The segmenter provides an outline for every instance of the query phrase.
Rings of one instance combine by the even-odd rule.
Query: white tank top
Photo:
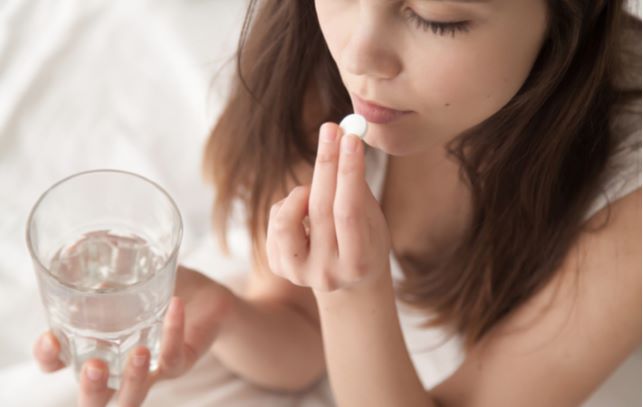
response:
[[[425,316],[411,309],[398,300],[398,312],[405,340],[416,369],[425,387],[430,389],[448,377],[458,368],[464,359],[464,354],[461,339],[456,336],[448,337],[446,331],[439,328],[421,328],[417,325],[425,320]],[[608,166],[609,176],[605,185],[605,193],[595,200],[586,214],[585,219],[589,218],[608,203],[614,201],[641,187],[641,130],[640,113],[622,117],[616,126],[627,126],[627,137],[619,144],[609,162]],[[587,407],[640,405],[641,395],[640,391],[641,375],[641,351],[639,347],[619,368],[592,396],[583,406]],[[366,179],[375,197],[381,201],[382,192],[388,157],[385,153],[367,146],[366,153]],[[391,253],[391,271],[395,281],[402,277],[401,269],[395,255]]]

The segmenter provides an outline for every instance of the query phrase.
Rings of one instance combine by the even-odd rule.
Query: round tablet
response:
[[[366,134],[367,130],[367,122],[365,118],[361,115],[357,114],[350,114],[343,118],[339,125],[344,130],[345,134],[353,134],[357,136],[362,140]]]

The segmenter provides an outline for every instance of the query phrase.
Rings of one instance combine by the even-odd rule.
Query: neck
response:
[[[470,221],[471,206],[470,201],[470,193],[465,183],[459,176],[459,163],[448,157],[444,149],[433,149],[426,152],[409,156],[397,157],[389,156],[385,195],[383,205],[395,228],[391,233],[397,235],[399,246],[415,252],[421,251],[426,256],[434,258],[443,253],[462,237]]]

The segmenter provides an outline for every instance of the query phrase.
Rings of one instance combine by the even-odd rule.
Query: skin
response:
[[[470,220],[470,191],[458,176],[459,165],[445,156],[444,145],[458,134],[478,124],[502,108],[518,91],[527,77],[542,45],[546,32],[547,12],[545,0],[497,0],[476,3],[442,2],[426,0],[406,1],[374,0],[357,1],[335,0],[317,0],[315,4],[321,29],[331,54],[337,64],[343,83],[350,94],[383,106],[412,113],[388,124],[370,123],[366,143],[390,155],[382,205],[389,223],[395,251],[421,254],[421,258],[436,260],[462,236]],[[417,18],[437,22],[467,22],[466,31],[445,31],[436,33],[419,25]],[[431,202],[432,210],[426,210],[426,202]],[[423,174],[422,180],[418,180],[417,174]]]
[[[142,403],[150,387],[156,382],[180,376],[190,369],[202,354],[207,352],[218,331],[221,320],[228,310],[229,304],[226,300],[230,295],[228,289],[215,283],[196,271],[183,267],[178,267],[175,292],[164,319],[161,350],[159,360],[159,368],[149,374],[149,350],[143,347],[135,348],[129,355],[127,365],[124,370],[121,387],[115,396],[119,406],[134,406]],[[84,364],[82,369],[78,402],[78,406],[104,406],[115,394],[114,390],[107,388],[107,366],[103,360],[91,359]],[[41,336],[34,346],[34,354],[42,370],[46,372],[57,371],[65,366],[59,359],[60,343],[50,331]]]
[[[399,110],[412,110],[413,114],[386,125],[371,124],[365,142],[392,155],[400,156],[424,153],[441,145],[463,131],[479,123],[500,109],[515,95],[526,79],[541,47],[546,31],[546,9],[544,0],[496,0],[484,3],[439,2],[430,0],[402,1],[378,0],[317,0],[315,4],[321,28],[332,56],[338,66],[344,85],[350,93],[383,106]],[[411,12],[426,20],[444,22],[469,21],[468,32],[444,32],[444,36],[418,27],[415,20],[409,18]]]
[[[341,406],[543,406],[578,405],[640,344],[641,248],[640,189],[615,203],[607,229],[579,238],[558,271],[557,278],[499,324],[469,353],[461,367],[441,384],[427,391],[416,375],[399,326],[388,259],[391,247],[402,246],[418,233],[431,236],[435,248],[457,237],[468,197],[456,178],[457,167],[448,164],[441,147],[458,133],[484,120],[505,105],[524,83],[547,30],[544,0],[493,0],[483,4],[429,1],[355,0],[317,0],[316,5],[322,31],[348,90],[378,104],[414,112],[387,125],[370,124],[365,142],[392,155],[387,174],[385,205],[377,203],[364,179],[364,146],[355,136],[342,134],[335,123],[326,123],[320,130],[317,160],[305,185],[296,186],[271,208],[266,244],[270,275],[255,274],[244,302],[212,282],[201,281],[183,294],[186,302],[192,300],[195,315],[217,307],[227,310],[199,320],[185,318],[184,335],[167,335],[176,355],[181,353],[179,343],[219,344],[218,353],[245,375],[269,386],[301,390],[323,371],[318,358],[324,358],[336,399]],[[437,21],[471,21],[469,32],[442,36],[420,29],[405,17],[409,9],[426,19]],[[93,385],[83,376],[80,395],[81,406],[103,406],[110,396],[99,383]],[[57,341],[45,358],[43,345],[45,334],[34,350],[44,370],[60,369]],[[132,380],[123,405],[139,405],[149,388],[147,379]],[[206,297],[192,295],[207,286],[219,303],[206,303]],[[263,357],[278,353],[280,365],[290,366],[277,374],[275,365]],[[395,218],[401,201],[409,204],[403,218]],[[603,209],[589,221],[601,225],[606,213]],[[290,377],[277,385],[266,378]],[[579,268],[583,275],[578,286],[574,277]],[[412,175],[426,173],[423,184]],[[431,210],[419,204],[431,199]],[[194,362],[189,358],[180,374]],[[202,278],[188,273],[185,280]],[[262,343],[251,342],[253,337],[262,337]],[[302,225],[308,215],[310,230]],[[101,361],[89,361],[96,368]]]
[[[322,127],[311,187],[298,187],[272,208],[268,234],[268,252],[273,272],[296,284],[312,288],[318,305],[329,377],[339,406],[408,406],[564,406],[580,404],[640,343],[641,253],[640,188],[615,204],[609,226],[597,234],[583,234],[567,255],[554,280],[495,327],[467,356],[458,371],[434,389],[423,389],[401,334],[388,260],[391,232],[386,224],[387,215],[378,205],[364,181],[364,149],[354,136],[330,137],[338,129],[331,123]],[[492,2],[480,8],[468,37],[441,39],[425,36],[421,44],[399,20],[399,2],[318,0],[316,4],[321,27],[347,89],[381,105],[415,112],[387,125],[372,125],[365,142],[399,158],[397,167],[408,169],[397,190],[411,189],[413,175],[440,165],[439,147],[455,133],[477,123],[502,107],[521,86],[536,56],[545,31],[545,8],[541,1]],[[407,198],[413,199],[448,186],[448,174],[440,174],[443,182],[428,183]],[[455,212],[464,196],[453,193],[442,204],[444,218]],[[462,14],[450,3],[434,12]],[[606,215],[606,209],[593,216],[590,222],[599,225]],[[432,2],[408,2],[418,10]],[[310,220],[309,234],[301,225],[307,214]],[[406,212],[407,219],[423,219],[417,212]],[[610,304],[611,312],[602,311],[598,304]],[[616,275],[606,276],[605,269],[617,270]],[[583,271],[580,281],[576,279],[578,269]],[[583,337],[591,337],[593,341],[578,341]]]

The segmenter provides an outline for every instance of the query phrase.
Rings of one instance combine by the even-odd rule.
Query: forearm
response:
[[[284,391],[296,391],[303,390],[321,378],[325,370],[322,340],[318,327],[295,308],[286,304],[274,302],[250,302],[235,296],[235,303],[226,319],[212,348],[215,355],[231,370],[249,381],[266,388]]]
[[[434,406],[424,389],[417,375],[404,342],[397,315],[394,292],[389,273],[365,286],[325,293],[315,292],[320,314],[328,373],[338,406],[363,406],[376,407],[381,406],[430,407]]]

